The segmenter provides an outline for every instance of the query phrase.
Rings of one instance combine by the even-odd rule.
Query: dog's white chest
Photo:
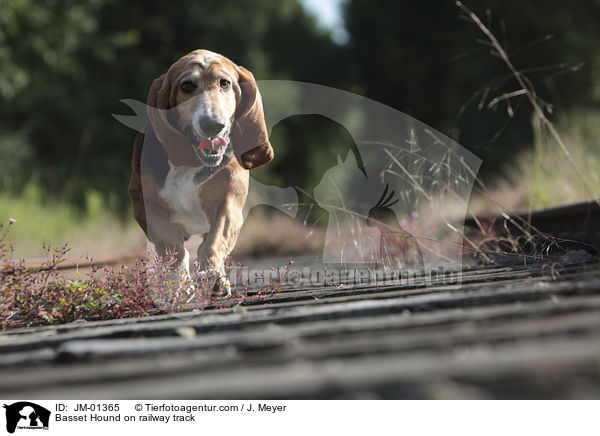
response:
[[[168,203],[173,211],[170,221],[173,223],[178,223],[182,225],[190,235],[208,232],[209,226],[205,214],[201,207],[198,192],[198,187],[194,182],[194,177],[198,170],[196,167],[173,167],[169,161],[170,169],[166,178],[164,186],[158,193],[161,198]]]

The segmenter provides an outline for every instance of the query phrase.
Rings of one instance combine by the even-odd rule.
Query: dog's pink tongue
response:
[[[218,149],[226,145],[226,141],[222,138],[220,137],[216,137],[218,138],[210,138],[201,142],[198,146],[198,149],[219,150]]]

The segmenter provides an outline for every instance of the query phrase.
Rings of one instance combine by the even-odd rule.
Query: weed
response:
[[[118,268],[92,266],[91,271],[86,277],[75,280],[64,279],[56,267],[66,259],[69,249],[66,244],[58,248],[43,247],[48,258],[41,266],[34,268],[28,267],[24,260],[14,260],[14,245],[8,242],[9,229],[17,222],[12,218],[7,225],[0,223],[0,316],[0,325],[2,329],[64,323],[80,320],[102,320],[179,312],[184,310],[221,308],[234,306],[266,298],[279,290],[282,279],[277,282],[272,281],[263,289],[250,294],[247,283],[240,281],[230,298],[220,298],[203,289],[192,290],[191,284],[181,280],[175,267],[175,256],[169,254],[165,259],[154,256],[139,259],[131,266],[124,265]]]

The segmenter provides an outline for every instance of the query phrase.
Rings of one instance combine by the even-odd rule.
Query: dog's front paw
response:
[[[196,284],[202,289],[208,290],[212,295],[219,296],[226,296],[230,297],[232,294],[231,285],[226,276],[217,270],[212,269],[205,271],[200,271],[196,276]]]
[[[232,290],[230,282],[226,276],[220,275],[216,281],[213,288],[213,294],[220,295],[230,297],[232,296]]]

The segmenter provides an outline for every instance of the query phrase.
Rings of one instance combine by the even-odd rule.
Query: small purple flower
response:
[[[406,219],[401,219],[399,223],[401,227],[404,227],[408,226],[409,223],[408,222]]]
[[[9,221],[12,225],[12,223],[16,223],[17,221],[17,220],[13,218],[9,218]]]
[[[413,211],[411,212],[411,216],[414,220],[415,219],[419,218],[419,213],[417,211]]]

